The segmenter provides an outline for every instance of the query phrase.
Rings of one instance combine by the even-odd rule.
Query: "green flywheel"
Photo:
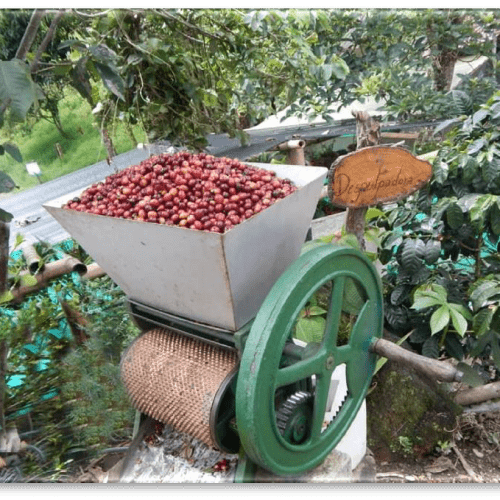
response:
[[[300,256],[277,281],[263,303],[254,321],[242,355],[236,389],[236,423],[243,448],[251,460],[266,469],[280,475],[292,475],[302,473],[320,464],[339,442],[353,422],[369,388],[376,364],[376,356],[370,349],[371,342],[382,335],[383,315],[381,282],[376,269],[363,254],[352,248],[323,245],[315,248]],[[321,341],[304,345],[294,340],[298,318],[302,317],[313,296],[316,304],[321,299],[324,311],[324,330]],[[333,370],[341,364],[345,365],[347,392],[339,409],[329,423],[325,424],[325,414]]]

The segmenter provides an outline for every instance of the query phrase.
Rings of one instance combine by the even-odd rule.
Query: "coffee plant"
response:
[[[19,468],[23,481],[51,478],[81,458],[87,458],[104,449],[129,439],[132,431],[133,412],[119,378],[119,362],[122,351],[139,332],[128,315],[123,292],[107,276],[91,280],[82,280],[76,272],[56,279],[46,288],[25,297],[21,303],[5,302],[0,305],[0,343],[8,349],[1,365],[0,390],[0,417],[2,428],[15,425],[22,439],[39,452],[35,460],[26,453]],[[41,243],[34,245],[38,253],[47,264],[61,256],[62,251],[89,264],[89,256],[74,242],[70,240],[54,247]],[[9,287],[19,282],[19,273],[26,263],[21,251],[17,250],[11,254],[9,261]]]
[[[384,276],[385,318],[387,327],[394,333],[401,335],[412,332],[407,341],[424,355],[435,358],[443,354],[460,360],[471,355],[478,366],[488,370],[491,378],[500,379],[500,259],[498,253],[500,246],[500,92],[496,92],[484,105],[478,106],[468,94],[458,93],[453,96],[461,111],[469,111],[447,122],[446,126],[451,128],[433,163],[433,176],[429,184],[417,194],[400,202],[376,220],[375,225],[386,230],[380,238],[379,257],[385,268]]]

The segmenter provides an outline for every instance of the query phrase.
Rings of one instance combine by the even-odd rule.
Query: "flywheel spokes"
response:
[[[262,466],[279,474],[294,474],[319,464],[341,439],[354,419],[368,389],[375,365],[375,355],[368,349],[373,338],[382,336],[382,297],[379,277],[371,263],[359,252],[351,248],[329,246],[319,247],[304,254],[282,275],[269,294],[256,317],[242,356],[236,394],[236,409],[237,423],[243,446],[251,458]],[[309,428],[300,443],[285,438],[276,421],[282,422],[283,404],[302,390],[311,395],[309,401],[313,411],[307,413]],[[294,337],[298,319],[314,294],[328,295],[324,301],[327,311],[321,338],[307,344],[297,342]],[[342,405],[331,422],[325,427],[325,412],[331,398],[330,390],[332,375],[336,367],[343,364],[346,368],[347,391]],[[344,328],[347,317],[350,329],[347,339]]]

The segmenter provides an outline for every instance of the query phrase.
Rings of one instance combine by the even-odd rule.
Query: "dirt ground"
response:
[[[442,443],[442,449],[438,449],[431,455],[416,458],[407,456],[379,456],[368,453],[364,461],[365,472],[355,479],[361,482],[390,483],[471,483],[500,484],[500,411],[480,413],[464,413],[458,417],[449,442]],[[122,456],[114,455],[95,460],[65,481],[74,483],[103,482],[112,482],[112,468]]]
[[[500,411],[479,413],[464,413],[459,416],[450,441],[443,444],[442,449],[438,450],[432,455],[418,458],[406,457],[374,456],[375,478],[376,483],[500,483]]]

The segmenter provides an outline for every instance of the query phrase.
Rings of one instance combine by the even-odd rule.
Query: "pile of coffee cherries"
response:
[[[196,154],[183,151],[173,154],[163,154],[151,157],[138,164],[110,175],[102,182],[93,184],[80,195],[66,203],[63,208],[99,215],[221,233],[227,231],[292,193],[297,189],[289,179],[278,178],[273,172],[245,164],[236,159],[220,158],[204,153]]]

